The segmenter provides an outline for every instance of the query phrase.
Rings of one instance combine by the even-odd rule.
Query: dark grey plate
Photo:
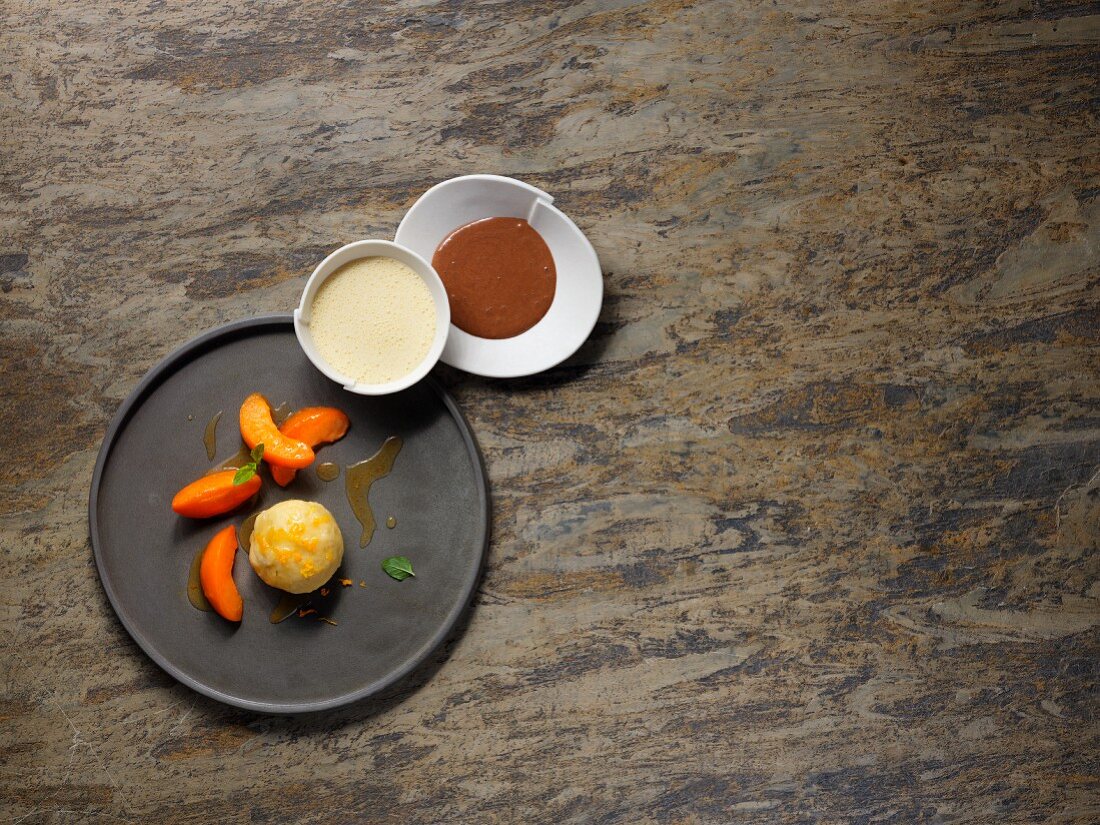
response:
[[[412,670],[445,638],[467,606],[479,575],[489,535],[489,493],[479,451],[468,425],[446,391],[430,378],[399,394],[383,397],[351,395],[319,373],[300,351],[289,316],[271,316],[233,323],[193,339],[152,370],[123,404],[105,436],[93,475],[89,509],[92,548],[105,592],[125,628],[148,655],[176,679],[202,693],[229,704],[258,711],[288,713],[327,709],[370,696]],[[240,626],[191,607],[186,594],[189,567],[196,552],[226,523],[239,523],[254,507],[202,522],[176,517],[169,505],[176,491],[240,447],[237,412],[244,397],[255,390],[263,393],[275,404],[285,401],[292,407],[331,405],[346,411],[353,424],[343,441],[319,449],[317,462],[350,463],[373,455],[389,435],[400,435],[405,442],[390,475],[375,484],[369,497],[379,525],[368,548],[359,548],[360,529],[346,498],[343,477],[325,484],[309,467],[286,489],[276,486],[265,469],[259,507],[292,497],[320,501],[334,514],[345,536],[343,575],[355,581],[351,588],[335,584],[332,594],[316,606],[336,627],[307,616],[272,625],[267,618],[282,593],[264,585],[248,566],[247,549],[238,553],[233,574],[246,605]],[[414,563],[416,578],[395,582],[382,571],[380,561],[390,555],[407,555]],[[208,463],[201,438],[208,419],[219,410],[225,411],[218,429],[218,457]],[[390,514],[398,520],[393,530],[383,524]]]

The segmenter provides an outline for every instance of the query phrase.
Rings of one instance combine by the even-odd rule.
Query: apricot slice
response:
[[[258,393],[254,393],[246,398],[240,409],[240,429],[243,440],[251,450],[258,444],[264,443],[263,460],[274,466],[280,466],[295,469],[300,469],[308,466],[313,462],[315,455],[311,447],[303,441],[283,435],[276,426],[272,417],[270,404],[264,396]]]
[[[210,604],[218,614],[230,621],[237,622],[241,621],[243,614],[243,602],[232,576],[232,569],[238,545],[236,526],[229,525],[217,533],[210,541],[204,550],[200,566],[200,580],[203,593]]]
[[[309,407],[298,411],[291,415],[278,429],[283,435],[303,441],[312,448],[320,445],[337,441],[345,435],[350,425],[348,417],[340,410],[330,407]],[[281,486],[285,487],[295,478],[296,471],[286,467],[272,466],[272,477]]]
[[[239,485],[232,484],[237,470],[229,469],[204,476],[182,488],[172,499],[172,508],[177,514],[191,518],[208,518],[226,513],[241,505],[259,491],[262,483],[258,473]]]

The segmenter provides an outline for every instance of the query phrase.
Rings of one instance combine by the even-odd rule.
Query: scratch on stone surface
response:
[[[96,761],[100,768],[106,776],[114,789],[124,800],[123,807],[126,808],[125,797],[121,792],[121,788],[108,768],[100,752],[93,743],[86,741],[56,697],[52,699],[54,705],[61,714],[73,732],[73,739],[69,751],[74,751],[80,747],[85,747]]]
[[[183,725],[194,709],[195,705],[193,700],[185,712],[173,726],[166,732],[170,735]]]
[[[1061,520],[1063,516],[1061,505],[1067,494],[1077,489],[1077,485],[1071,485],[1060,494],[1054,504],[1056,522],[1055,523],[1057,528],[1061,528]],[[1083,486],[1083,491],[1087,493],[1092,491],[1100,480],[1100,468],[1094,474]]]

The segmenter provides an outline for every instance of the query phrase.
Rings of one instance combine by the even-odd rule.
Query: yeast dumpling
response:
[[[343,554],[343,539],[339,527],[330,512],[319,503],[300,500],[286,500],[263,511],[257,516],[251,536],[249,552],[249,561],[255,572],[265,583],[288,592],[298,594],[313,591],[327,582],[339,567]]]

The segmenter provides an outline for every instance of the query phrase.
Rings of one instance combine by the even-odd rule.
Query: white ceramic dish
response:
[[[592,332],[601,308],[603,292],[602,274],[596,253],[586,237],[566,215],[552,205],[552,196],[519,180],[495,175],[471,175],[450,179],[432,187],[420,197],[402,219],[394,240],[430,262],[437,247],[452,230],[476,220],[492,217],[522,217],[543,237],[553,256],[557,275],[556,291],[550,309],[536,325],[520,335],[506,339],[483,339],[451,326],[441,358],[444,363],[478,375],[503,378],[529,375],[551,368],[573,354]]]
[[[347,391],[364,395],[384,395],[405,389],[423,378],[441,357],[450,329],[450,307],[443,283],[431,265],[421,256],[397,243],[383,240],[364,240],[345,245],[329,255],[317,266],[307,281],[299,306],[293,313],[294,329],[302,349],[313,364],[330,379],[343,385]],[[423,280],[432,296],[436,317],[435,334],[427,355],[414,370],[394,381],[378,384],[358,382],[338,372],[325,361],[316,349],[309,327],[310,315],[313,301],[322,283],[341,266],[357,259],[376,256],[393,258],[408,266]]]

